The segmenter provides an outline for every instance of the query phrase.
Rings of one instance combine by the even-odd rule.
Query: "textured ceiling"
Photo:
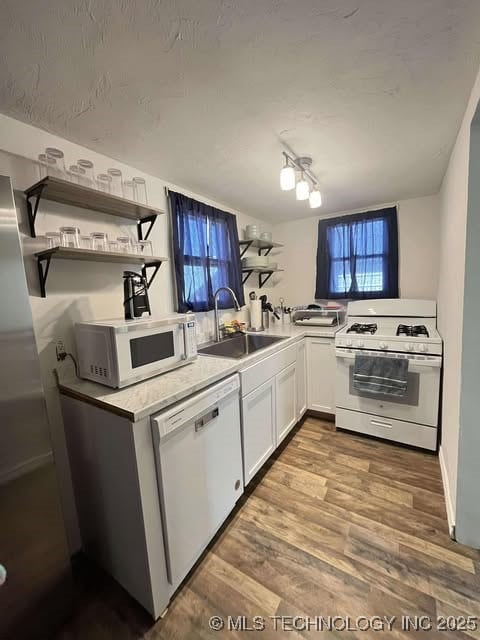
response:
[[[306,203],[296,203],[292,193],[280,193],[278,181],[282,149],[287,145],[299,154],[312,154],[324,197],[324,213],[433,193],[438,189],[480,60],[480,2],[476,0],[84,0],[2,0],[0,30],[0,111],[113,157],[244,212],[274,221],[313,214]]]

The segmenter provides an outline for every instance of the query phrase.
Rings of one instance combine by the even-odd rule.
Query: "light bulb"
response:
[[[295,171],[293,167],[289,166],[282,167],[280,174],[280,182],[281,190],[287,191],[295,188]]]
[[[317,208],[321,206],[322,204],[322,199],[321,192],[316,187],[310,192],[309,199],[310,207],[313,208]]]
[[[302,171],[301,178],[296,185],[296,200],[307,200],[309,197],[309,183],[305,179]]]

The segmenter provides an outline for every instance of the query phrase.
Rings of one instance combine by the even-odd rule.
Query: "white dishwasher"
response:
[[[243,492],[243,482],[239,396],[239,376],[234,375],[166,411],[152,417],[152,428],[155,451],[159,492],[164,530],[168,579],[174,591],[192,567],[228,515]]]

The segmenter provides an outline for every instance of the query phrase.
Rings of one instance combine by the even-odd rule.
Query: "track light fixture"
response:
[[[317,185],[315,185],[313,189],[310,192],[309,199],[310,207],[313,208],[317,208],[321,206],[322,204],[322,198],[321,193],[318,189]]]
[[[295,188],[296,177],[295,172],[295,167],[290,164],[287,155],[285,158],[285,165],[282,169],[280,173],[280,186],[282,190],[286,191],[291,190]]]
[[[280,186],[282,190],[286,191],[295,189],[296,197],[297,200],[309,200],[310,208],[319,208],[322,204],[322,197],[318,187],[318,181],[315,175],[311,171],[312,158],[308,157],[292,157],[284,151],[285,164],[280,173]]]
[[[306,200],[309,198],[310,186],[306,179],[303,171],[301,171],[300,180],[297,181],[296,186],[296,200]]]

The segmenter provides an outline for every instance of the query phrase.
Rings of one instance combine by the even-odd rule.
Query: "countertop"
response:
[[[123,416],[134,422],[138,421],[169,406],[234,373],[238,372],[283,348],[295,343],[305,337],[322,337],[333,338],[335,334],[343,325],[328,327],[299,326],[288,323],[277,322],[260,335],[284,336],[285,339],[241,359],[223,358],[201,355],[192,363],[155,377],[122,389],[113,389],[97,383],[77,378],[61,380],[58,385],[61,393],[84,401]]]

